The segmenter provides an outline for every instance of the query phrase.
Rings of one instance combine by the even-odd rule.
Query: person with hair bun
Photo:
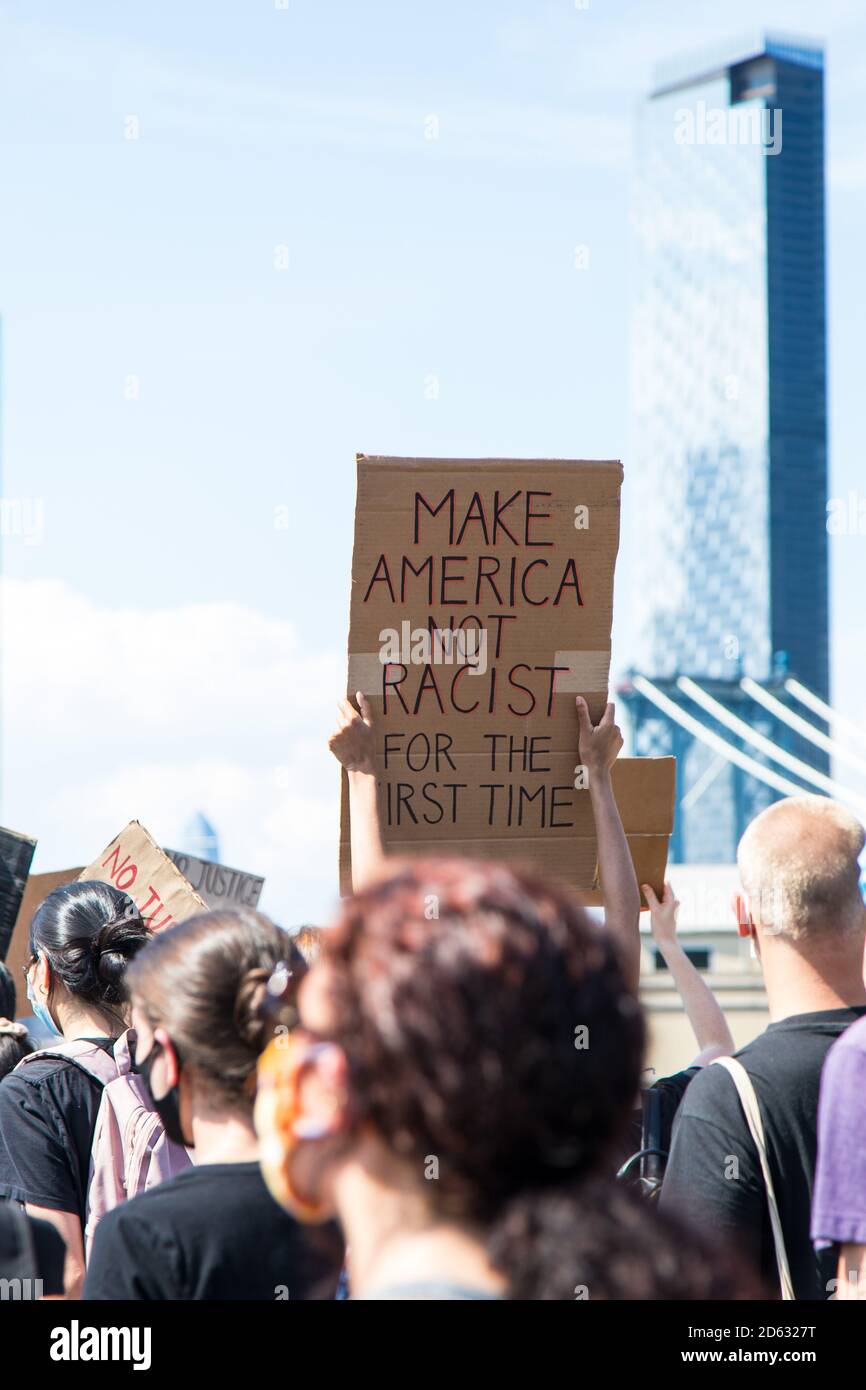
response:
[[[733,1288],[721,1278],[690,1281],[700,1261],[684,1236],[600,1181],[609,1174],[639,1089],[644,1041],[643,1018],[609,934],[593,924],[574,896],[528,871],[473,860],[419,858],[400,863],[344,903],[319,960],[299,986],[299,1024],[286,1048],[270,1044],[260,1063],[256,1117],[265,1175],[276,1198],[308,1223],[338,1215],[347,1241],[352,1298],[413,1300],[570,1297],[590,1273],[589,1297],[627,1296],[640,1282],[606,1270],[606,1256],[628,1259],[632,1230],[640,1228],[644,1250],[659,1232],[666,1249],[655,1278],[644,1279],[641,1296],[702,1297]],[[579,1240],[580,1222],[610,1193],[610,1219],[594,1222],[595,1247]],[[557,1269],[540,1269],[536,1258],[542,1247]]]
[[[14,1020],[16,994],[13,979],[6,965],[0,961],[0,1080],[12,1070],[23,1057],[33,1052],[33,1046],[28,1035],[27,1028]]]
[[[152,935],[129,895],[100,881],[83,881],[56,888],[34,913],[29,932],[30,958],[26,968],[27,992],[34,1014],[51,1034],[57,1035],[58,1053],[26,1056],[0,1083],[0,1197],[22,1203],[29,1214],[52,1222],[67,1244],[67,1284],[72,1294],[80,1290],[84,1268],[83,1230],[85,1221],[92,1144],[103,1085],[76,1061],[58,1054],[61,1047],[74,1040],[85,1040],[108,1053],[128,1025],[125,985],[126,968]]]
[[[168,1137],[193,1149],[194,1166],[113,1209],[99,1223],[89,1264],[84,1297],[93,1300],[251,1300],[334,1298],[343,1261],[343,1244],[335,1225],[309,1233],[273,1201],[262,1177],[253,1117],[257,1061],[267,1042],[285,1046],[294,1018],[292,997],[307,964],[288,936],[264,916],[249,910],[203,913],[156,935],[131,967],[128,980],[136,1039],[136,1061]]]
[[[571,1188],[610,1165],[639,1088],[644,1032],[640,1009],[623,976],[613,944],[570,894],[530,873],[480,861],[421,858],[392,864],[391,871],[345,902],[319,959],[299,989],[300,1024],[287,1050],[270,1046],[261,1062],[257,1114],[266,1177],[279,1201],[308,1221],[338,1213],[346,1235],[353,1298],[497,1298],[507,1291],[507,1275],[491,1260],[491,1241],[513,1202],[529,1193]]]

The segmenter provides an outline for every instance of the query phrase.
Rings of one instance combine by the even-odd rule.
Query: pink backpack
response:
[[[59,1042],[24,1057],[17,1068],[41,1058],[56,1057],[71,1062],[99,1082],[103,1087],[92,1143],[85,1233],[85,1257],[89,1259],[96,1227],[106,1212],[125,1200],[153,1187],[192,1165],[188,1151],[167,1138],[141,1077],[131,1070],[131,1047],[135,1038],[134,1030],[128,1030],[117,1039],[111,1052],[83,1039]]]

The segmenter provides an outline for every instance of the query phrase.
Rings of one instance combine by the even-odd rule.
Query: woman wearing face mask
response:
[[[0,1197],[24,1203],[29,1214],[51,1221],[64,1239],[68,1250],[67,1277],[70,1294],[79,1294],[84,1270],[83,1227],[85,1222],[92,1141],[103,1086],[75,1061],[54,1056],[27,1058],[0,1082]],[[106,1052],[128,1025],[124,982],[127,966],[152,935],[128,895],[109,885],[97,881],[71,883],[52,892],[34,914],[30,930],[30,959],[27,969],[27,992],[34,1014],[61,1046],[73,1040],[86,1040]]]
[[[96,1232],[85,1288],[85,1299],[141,1300],[333,1298],[344,1252],[335,1226],[309,1233],[275,1204],[262,1178],[252,1117],[258,1058],[267,1041],[287,1042],[287,1022],[276,1023],[267,1006],[269,980],[280,980],[289,987],[307,967],[287,936],[265,917],[250,911],[204,913],[157,935],[136,960],[129,977],[138,1071],[145,1079],[168,1137],[193,1148],[194,1166],[107,1213]]]
[[[639,1087],[644,1033],[639,1007],[623,976],[611,944],[567,893],[503,865],[420,859],[401,865],[345,903],[318,962],[299,986],[299,1025],[286,1048],[269,1047],[260,1064],[256,1117],[265,1174],[277,1200],[308,1222],[338,1214],[348,1243],[351,1297],[389,1299],[493,1299],[513,1296],[575,1298],[586,1283],[591,1297],[707,1297],[730,1296],[734,1285],[695,1240],[601,1177],[610,1172]],[[631,1250],[662,1249],[642,1279],[622,1277]],[[585,1217],[602,1207],[608,1220],[587,1223],[592,1235],[578,1239]]]

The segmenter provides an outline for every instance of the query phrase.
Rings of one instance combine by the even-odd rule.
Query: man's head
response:
[[[781,938],[807,951],[821,951],[848,943],[865,931],[866,911],[859,885],[860,873],[858,859],[866,841],[863,827],[851,812],[824,796],[809,795],[777,801],[760,814],[748,827],[739,844],[737,858],[743,893],[736,902],[741,934]]]

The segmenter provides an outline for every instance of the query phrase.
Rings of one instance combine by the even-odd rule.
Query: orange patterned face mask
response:
[[[260,1058],[258,1065],[258,1085],[254,1119],[261,1146],[261,1167],[270,1192],[281,1205],[299,1220],[311,1223],[327,1219],[328,1215],[320,1204],[307,1199],[297,1188],[291,1176],[292,1157],[302,1142],[325,1137],[329,1130],[317,1122],[303,1119],[301,1108],[301,1086],[305,1072],[321,1052],[333,1044],[313,1040],[299,1032],[273,1039]]]

